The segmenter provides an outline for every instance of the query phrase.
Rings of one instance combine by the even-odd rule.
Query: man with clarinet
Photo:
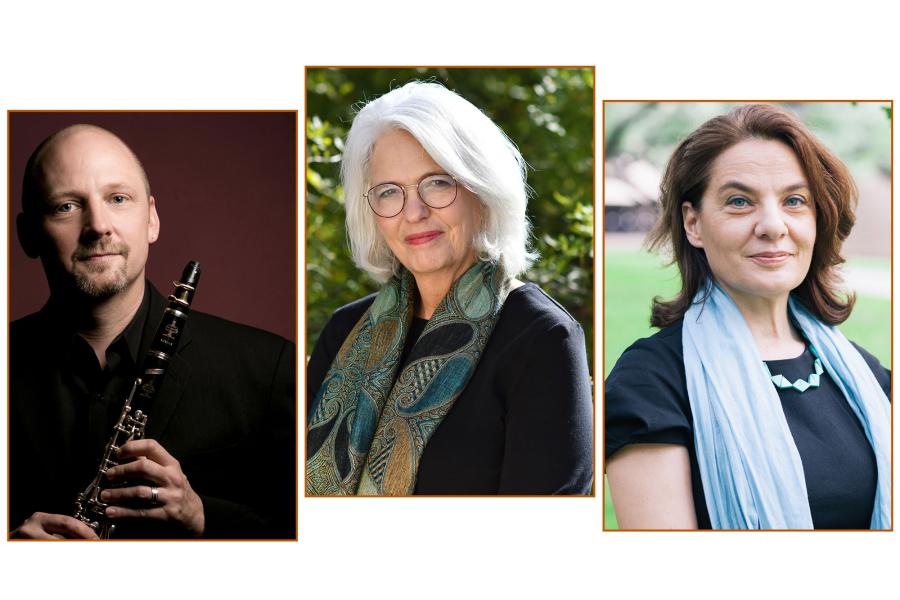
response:
[[[295,348],[291,342],[270,333],[189,310],[191,296],[200,288],[198,264],[190,263],[167,301],[144,277],[150,247],[159,237],[160,221],[146,172],[130,148],[113,133],[92,125],[75,125],[59,131],[40,144],[28,160],[23,185],[23,209],[15,224],[26,255],[40,259],[50,288],[50,299],[40,311],[10,324],[9,524],[12,538],[167,538],[286,539],[295,538],[296,424]]]

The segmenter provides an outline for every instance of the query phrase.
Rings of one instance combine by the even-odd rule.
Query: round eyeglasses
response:
[[[447,207],[455,201],[457,194],[457,182],[452,176],[444,174],[426,176],[419,183],[406,186],[390,182],[377,185],[373,187],[364,195],[373,211],[379,216],[386,218],[394,217],[402,212],[407,198],[406,188],[417,188],[417,192],[421,201],[431,208],[439,209]]]

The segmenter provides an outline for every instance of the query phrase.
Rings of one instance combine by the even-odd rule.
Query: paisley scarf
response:
[[[405,270],[387,283],[345,340],[316,395],[308,425],[307,442],[306,487],[307,495],[408,495],[414,492],[421,455],[431,436],[469,382],[496,323],[511,284],[500,267],[494,263],[478,261],[453,284],[410,351],[404,366],[400,364],[415,307],[416,288],[413,276]]]
[[[746,321],[731,297],[715,283],[700,288],[684,318],[682,338],[687,387],[693,418],[696,454],[711,522],[713,529],[813,529],[802,462],[776,391],[763,364]],[[876,459],[878,475],[871,529],[890,529],[891,461],[890,403],[862,356],[837,328],[822,323],[791,296],[788,307],[796,325],[817,350],[828,375],[836,383],[862,425]]]

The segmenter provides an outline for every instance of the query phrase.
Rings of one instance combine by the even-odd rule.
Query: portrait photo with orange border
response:
[[[296,539],[297,111],[21,111],[8,112],[10,260],[9,269],[9,528],[11,538],[214,539]]]
[[[604,456],[606,529],[891,530],[891,397],[892,101],[829,101],[608,101],[604,103]]]
[[[306,324],[307,379],[306,496],[383,495],[592,495],[594,470],[593,345],[594,68],[588,67],[307,67],[306,136]]]

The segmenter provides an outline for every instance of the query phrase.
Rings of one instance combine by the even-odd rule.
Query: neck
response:
[[[77,332],[92,348],[102,368],[106,365],[105,357],[106,351],[114,339],[123,332],[139,309],[143,300],[145,283],[142,276],[123,291],[109,298],[98,299],[81,297],[76,299],[67,299],[64,303]]]
[[[762,360],[776,360],[793,358],[799,355],[805,347],[805,341],[788,317],[788,296],[773,298],[765,298],[757,296],[745,296],[728,291],[743,316],[753,337]]]
[[[416,282],[418,293],[418,302],[416,306],[415,316],[420,318],[429,319],[431,318],[437,307],[446,295],[452,285],[452,281],[446,285],[440,281],[435,281],[429,278],[417,277]]]
[[[439,272],[414,275],[419,296],[419,300],[416,307],[415,316],[426,319],[430,319],[437,307],[447,294],[455,281],[472,266],[475,260],[474,251],[470,260],[462,263],[464,265],[451,272]]]

